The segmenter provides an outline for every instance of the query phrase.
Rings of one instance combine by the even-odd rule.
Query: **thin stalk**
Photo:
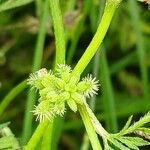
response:
[[[38,38],[37,36],[37,41],[35,49],[34,59],[33,63],[32,72],[34,72],[38,70],[39,68],[40,70],[42,60],[43,52],[44,43],[46,35],[46,24],[48,16],[48,0],[46,0],[44,1],[43,14],[41,18],[41,23],[39,29]],[[32,121],[33,117],[31,111],[32,110],[35,103],[36,97],[35,99],[36,95],[34,91],[29,91],[28,97],[27,100],[25,115],[23,131],[23,137],[22,142],[25,144],[28,140],[31,135],[32,129]]]
[[[65,62],[65,51],[66,53],[65,46],[65,40],[63,24],[62,20],[62,16],[59,4],[59,0],[49,0],[50,7],[52,20],[54,28],[55,40],[56,40],[55,45],[56,43],[56,49],[55,66],[55,70],[57,66],[57,64],[64,64]],[[63,126],[64,119],[57,118],[53,120],[53,123],[49,124],[47,128],[47,130],[45,130],[42,143],[42,147],[41,148],[45,150],[56,149],[57,149],[57,145],[59,140],[62,129],[62,124]],[[59,127],[59,128],[56,127],[60,126]],[[52,140],[55,139],[55,141]],[[56,138],[51,138],[54,137]],[[55,123],[55,127],[54,125]]]
[[[136,47],[139,60],[140,69],[141,73],[141,75],[143,86],[143,94],[145,99],[148,99],[148,71],[145,59],[146,54],[146,50],[144,44],[142,32],[140,28],[140,16],[137,4],[137,1],[132,0],[128,0],[129,7],[131,18],[133,29],[136,35]],[[132,10],[137,10],[136,12]]]
[[[105,5],[105,0],[102,0],[100,4],[99,10],[97,10],[95,6],[94,7],[94,3],[92,4],[93,8],[91,8],[92,10],[90,16],[91,20],[90,23],[91,21],[92,32],[94,33],[97,27],[98,23],[97,18],[99,18],[99,21],[101,19],[102,15]],[[100,76],[99,75],[99,70],[100,64],[99,66],[100,62],[99,64],[100,50],[100,48],[99,48],[94,58],[93,68],[92,72],[93,70],[93,75],[96,77]],[[86,132],[84,135],[83,141],[81,146],[81,150],[88,150],[90,145],[89,142],[90,142],[88,137]],[[96,96],[94,96],[90,101],[89,105],[92,110],[94,111],[95,109],[96,100]],[[97,15],[98,13],[98,17]],[[99,11],[99,14],[98,12]],[[93,17],[94,16],[96,17]]]
[[[28,4],[32,2],[34,0],[24,0],[20,1],[16,0],[17,1],[6,0],[8,1],[2,1],[4,2],[0,1],[1,5],[0,3],[0,12],[4,11],[18,7],[20,7]]]
[[[77,73],[81,74],[84,70],[88,64],[95,54],[98,48],[101,44],[103,40],[110,25],[112,18],[117,7],[121,1],[122,0],[108,0],[106,3],[106,4],[103,16],[102,15],[102,19],[98,27],[97,31],[94,36],[91,42],[87,48],[85,52],[82,56],[80,60],[78,62],[73,71],[73,74],[79,74]]]
[[[27,81],[25,80],[23,81],[13,88],[4,98],[0,104],[0,116],[1,116],[6,108],[17,95],[24,90],[27,86]]]
[[[49,0],[50,4],[51,13],[54,29],[55,38],[56,50],[55,65],[60,64],[65,63],[65,38],[63,25],[61,12],[59,4],[59,0]]]
[[[81,74],[84,70],[95,54],[98,48],[101,44],[105,36],[110,24],[115,11],[117,7],[121,1],[122,0],[108,0],[106,3],[103,16],[102,17],[101,21],[98,27],[97,31],[94,36],[91,42],[87,48],[85,52],[81,58],[78,62],[73,71],[73,74]],[[89,112],[88,112],[84,106],[80,106],[82,107],[79,107],[79,111],[86,128],[90,141],[92,145],[93,149],[101,149],[101,147],[94,129],[94,125],[92,124]],[[104,136],[100,134],[104,131],[102,127],[101,129],[98,129],[100,132],[99,134],[103,137]],[[98,121],[97,124],[98,122],[99,127],[101,127],[101,123],[100,125]],[[92,125],[91,126],[91,127],[88,126]],[[101,130],[102,129],[102,131],[101,133]],[[95,120],[97,121],[97,119]]]
[[[40,123],[32,136],[30,140],[24,148],[24,150],[35,150],[35,149],[41,138],[45,129],[49,122],[47,120],[45,121]]]
[[[56,138],[53,138],[51,144],[52,142],[51,149],[53,150],[57,150],[58,148],[58,146],[60,138],[63,128],[64,122],[64,118],[60,117],[56,117],[58,118],[55,118],[53,124],[54,124],[53,127],[52,135],[54,136],[51,136]]]
[[[99,142],[99,140],[96,133],[90,118],[88,113],[87,112],[85,107],[83,106],[79,106],[78,109],[79,111],[85,126],[86,130],[92,146],[93,150],[102,150],[101,146]]]
[[[51,150],[51,145],[52,145],[51,141],[52,143],[52,132],[51,134],[53,127],[53,123],[49,123],[45,130],[43,137],[41,148],[41,150]]]
[[[35,0],[36,12],[36,16],[39,17],[42,15],[43,5],[43,0]]]
[[[71,64],[73,57],[77,47],[78,42],[80,38],[84,28],[84,24],[87,16],[90,11],[91,4],[91,0],[85,0],[83,4],[83,12],[82,12],[83,14],[82,19],[81,19],[76,27],[74,32],[75,34],[74,38],[73,38],[70,46],[68,51],[67,62],[69,64]]]

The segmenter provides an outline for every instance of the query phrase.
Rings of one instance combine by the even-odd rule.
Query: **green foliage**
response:
[[[15,144],[16,146],[16,138],[15,140],[14,136],[8,136],[0,138],[0,149],[14,149],[19,147],[17,146],[16,148]]]
[[[9,125],[9,122],[1,124],[0,125],[0,149],[19,149],[20,147],[17,140],[14,136],[11,131],[7,126]]]
[[[8,10],[14,8],[22,6],[32,2],[34,0],[1,0],[0,3],[0,12]]]
[[[138,150],[140,149],[137,147],[143,146],[150,145],[149,138],[148,140],[149,132],[150,128],[144,128],[145,125],[150,122],[150,113],[148,113],[138,121],[133,124],[131,124],[132,118],[132,116],[129,118],[127,122],[123,128],[119,133],[115,134],[111,134],[107,137],[107,141],[104,136],[105,142],[105,146],[106,150],[107,150],[108,145],[113,148],[114,146],[121,150],[131,150],[129,149]],[[139,132],[136,131],[142,131],[143,134],[138,134]],[[130,136],[130,134],[134,134],[135,135]],[[137,137],[137,136],[136,134],[137,134],[141,137]],[[143,131],[142,129],[143,127]],[[147,140],[146,138],[147,136]],[[113,143],[113,147],[112,145]]]
[[[58,145],[70,149],[80,149],[79,135],[83,121],[89,137],[82,142],[84,146],[87,150],[89,146],[89,139],[94,150],[100,150],[101,148],[96,132],[101,136],[104,142],[104,150],[129,149],[137,150],[144,146],[149,145],[150,133],[149,123],[150,119],[149,113],[136,122],[132,124],[132,116],[130,117],[125,125],[119,133],[113,134],[108,133],[105,129],[115,131],[120,127],[126,116],[132,115],[138,117],[140,113],[144,113],[150,109],[149,96],[148,68],[150,65],[149,58],[150,52],[149,35],[150,33],[148,21],[149,17],[149,12],[145,6],[141,3],[137,4],[135,0],[124,1],[116,14],[108,34],[103,42],[103,40],[110,24],[110,22],[121,0],[107,0],[106,5],[105,0],[86,0],[82,1],[78,0],[60,0],[60,4],[64,4],[59,6],[59,0],[35,0],[33,5],[21,7],[34,1],[32,0],[0,0],[0,56],[0,67],[3,66],[0,70],[0,99],[6,94],[0,105],[0,121],[15,120],[15,122],[12,126],[16,135],[21,135],[22,124],[24,127],[22,145],[26,144],[35,126],[32,120],[32,116],[31,109],[38,118],[43,121],[38,126],[27,145],[26,149],[35,149],[38,145],[40,150],[40,148],[56,150]],[[100,94],[91,101],[92,105],[92,110],[89,107],[84,98],[94,96],[97,85],[90,89],[92,83],[97,82],[89,76],[78,82],[83,70],[85,74],[93,72],[100,81],[102,94]],[[13,146],[18,145],[18,141],[10,131],[6,124],[0,124],[0,130],[7,129],[11,134],[0,137],[0,148],[12,149]],[[33,87],[39,91],[39,101],[33,111],[33,108],[36,98],[34,90],[30,91],[27,104],[24,100],[28,92],[21,92],[27,87],[26,80],[20,82],[21,79],[26,78],[30,72],[34,72],[40,70],[32,75],[29,82]],[[53,68],[55,50],[54,43],[55,42],[56,49],[55,66],[53,72],[48,72],[49,75],[55,76],[54,82],[50,80],[49,76],[40,79],[41,73],[40,67]],[[66,110],[66,104],[75,112],[79,110],[82,120],[76,115],[71,113],[66,113],[66,119],[58,117],[53,123],[53,119],[57,114],[62,115]],[[67,71],[64,69],[58,71],[57,63],[62,64],[67,60],[71,66],[75,66],[75,69]],[[46,118],[50,118],[51,122],[44,122],[45,119],[41,119],[41,112],[47,114]],[[97,55],[94,59],[94,63],[92,63],[92,59],[98,49],[105,54]],[[100,19],[98,16],[102,14],[104,3],[105,5],[104,16]],[[37,40],[33,56],[32,55],[33,46],[37,36]],[[103,124],[104,122],[104,128],[95,116],[95,113]],[[99,20],[101,22],[98,27],[96,34],[94,35]],[[77,134],[72,134],[72,130],[78,130]],[[92,38],[94,38],[87,49],[86,48]],[[12,86],[20,81],[16,88]],[[11,72],[11,79],[6,79]],[[60,103],[55,107],[58,99]],[[35,60],[31,63],[32,56]],[[147,2],[149,1],[141,0],[141,2]],[[60,135],[62,137],[59,145]],[[49,15],[52,19],[47,19]],[[26,117],[23,116],[25,110]],[[50,5],[50,11],[47,10]],[[102,48],[98,46],[103,44]],[[25,118],[24,124],[22,119]],[[17,7],[20,9],[12,9]],[[11,11],[3,12],[11,9]],[[9,105],[9,109],[5,109]],[[9,104],[14,101],[12,105]],[[10,89],[12,90],[7,94]],[[25,105],[27,106],[24,110]]]
[[[115,139],[110,139],[110,142],[116,147],[121,150],[124,149],[124,150],[128,150],[132,149],[135,150],[139,150],[139,148],[137,147],[143,146],[150,145],[150,142],[147,141],[142,139],[143,138],[135,137],[123,136],[123,137],[121,136]]]

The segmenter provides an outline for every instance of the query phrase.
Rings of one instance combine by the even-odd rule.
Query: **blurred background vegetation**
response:
[[[149,82],[150,54],[150,11],[147,5],[134,0],[124,0],[119,8],[116,12],[109,30],[102,45],[99,49],[96,55],[86,69],[83,74],[92,73],[100,80],[101,87],[98,95],[93,100],[89,100],[90,105],[106,129],[111,132],[117,132],[124,124],[130,115],[134,115],[134,120],[136,120],[150,110],[150,86]],[[33,69],[33,60],[38,43],[37,41],[37,37],[40,31],[41,17],[43,13],[43,0],[37,0],[34,1],[30,0],[28,4],[10,9],[7,6],[5,10],[1,10],[1,5],[6,1],[0,0],[0,102],[4,98],[11,89],[24,80],[28,78],[29,74]],[[60,0],[66,36],[66,60],[73,68],[82,55],[90,42],[95,32],[103,11],[105,0]],[[66,114],[65,121],[59,131],[57,129],[53,150],[56,149],[57,141],[59,144],[59,149],[71,150],[78,149],[85,144],[84,127],[79,114],[75,114],[68,109]],[[4,112],[0,117],[0,123],[4,122],[11,121],[10,127],[14,134],[19,138],[21,137],[28,89],[26,89],[13,99]],[[39,46],[43,51],[43,55],[41,67],[52,68],[54,63],[55,49],[55,42],[51,20],[49,15],[45,23],[46,34],[43,34],[44,44],[43,48]],[[149,149],[148,147],[144,149]]]

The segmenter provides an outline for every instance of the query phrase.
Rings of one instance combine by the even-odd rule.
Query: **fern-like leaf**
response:
[[[142,127],[146,124],[150,122],[150,113],[148,112],[147,114],[138,121],[136,122],[128,128],[125,132],[125,134],[128,133],[128,134],[134,132],[135,131],[141,127]]]
[[[122,143],[126,145],[128,147],[134,150],[139,150],[139,149],[133,142],[129,140],[125,137],[120,137],[118,140]]]
[[[150,145],[150,142],[147,141],[139,137],[123,137],[126,138],[128,140],[132,141],[133,144],[139,147],[139,146],[143,146]]]
[[[121,150],[131,150],[129,148],[124,145],[116,139],[111,139],[110,142],[116,147]]]
[[[131,124],[131,123],[133,116],[130,116],[128,120],[125,125],[119,133],[121,134],[122,133],[126,130],[128,129]]]
[[[110,137],[107,138],[107,142],[108,141],[114,145],[116,147],[121,150],[139,150],[139,147],[142,146],[150,145],[150,141],[149,143],[146,139],[150,139],[150,128],[147,128],[143,126],[150,122],[150,113],[148,113],[138,121],[131,125],[132,117],[132,116],[130,117],[125,125],[119,133],[114,134],[110,134]],[[137,134],[142,137],[135,137],[136,135],[134,137],[128,136],[126,136],[132,133]],[[105,143],[107,143],[106,141],[105,139]],[[144,138],[144,139],[142,138],[143,136]]]

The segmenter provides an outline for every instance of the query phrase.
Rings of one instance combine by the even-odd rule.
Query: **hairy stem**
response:
[[[100,123],[95,115],[89,107],[87,103],[85,102],[83,106],[83,110],[86,112],[89,117],[96,132],[103,138],[107,137],[108,135],[107,131],[102,127],[101,123]]]
[[[99,142],[98,138],[92,123],[88,113],[87,112],[84,106],[79,106],[78,109],[82,118],[83,121],[88,135],[92,146],[93,150],[102,150],[101,146]]]

